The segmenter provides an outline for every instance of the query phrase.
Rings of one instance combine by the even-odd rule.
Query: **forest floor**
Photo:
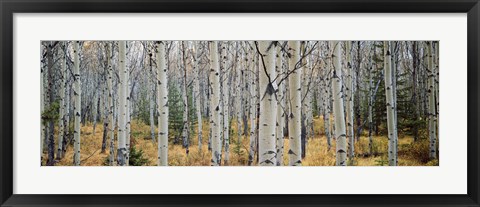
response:
[[[169,144],[168,161],[170,166],[210,166],[211,153],[208,149],[208,122],[204,122],[203,126],[203,138],[202,151],[198,147],[198,141],[196,133],[193,134],[187,157],[186,150],[179,144],[173,145],[171,139]],[[102,154],[101,150],[103,135],[103,124],[97,123],[95,134],[93,132],[93,124],[89,123],[81,127],[81,166],[101,166],[108,165],[109,148],[109,144],[107,143],[106,151]],[[302,166],[331,166],[335,165],[335,140],[332,138],[332,147],[328,151],[327,141],[323,131],[323,117],[316,117],[314,120],[314,136],[308,140],[306,156],[302,161]],[[403,166],[438,166],[438,160],[429,160],[428,153],[428,139],[421,139],[414,143],[412,136],[400,136],[398,148],[398,165]],[[359,141],[355,142],[355,156],[353,165],[358,166],[377,166],[388,165],[387,153],[388,140],[386,136],[373,136],[373,155],[369,155],[368,136],[361,136]],[[150,126],[140,121],[132,120],[131,127],[131,144],[139,151],[141,150],[146,161],[145,165],[151,165],[155,166],[157,163],[157,144],[151,141]],[[236,122],[232,122],[232,127],[233,135],[230,136],[230,159],[227,165],[234,166],[247,166],[249,142],[248,136],[243,136],[239,143],[235,123]],[[58,160],[55,165],[60,166],[68,166],[73,165],[73,146],[71,143],[67,148],[64,159]],[[288,164],[288,139],[285,139],[283,164]],[[43,159],[45,163],[46,157],[46,151],[45,151]],[[196,131],[196,126],[193,127],[194,131]],[[252,165],[256,165],[255,161]]]

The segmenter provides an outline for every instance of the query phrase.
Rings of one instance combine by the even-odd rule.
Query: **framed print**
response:
[[[238,1],[167,1],[157,0],[137,2],[129,1],[1,1],[2,128],[1,145],[1,206],[118,206],[197,206],[225,205],[238,206],[368,206],[372,205],[399,206],[479,206],[478,175],[478,37],[479,4],[477,0],[457,1],[442,0],[401,2],[395,1],[299,1],[264,0],[254,2]]]

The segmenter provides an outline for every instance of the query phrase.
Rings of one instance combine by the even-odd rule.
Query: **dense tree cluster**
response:
[[[338,166],[355,165],[355,143],[361,139],[369,139],[369,154],[373,153],[374,135],[384,135],[388,141],[388,164],[394,166],[398,164],[398,140],[400,135],[411,135],[414,140],[429,139],[429,157],[433,160],[438,157],[439,59],[439,42],[433,41],[42,41],[41,46],[41,107],[42,113],[41,150],[42,164],[51,165],[62,159],[72,159],[72,165],[81,165],[81,127],[92,122],[94,135],[97,124],[103,124],[101,152],[108,153],[108,165],[129,165],[132,149],[136,158],[138,153],[132,145],[132,120],[140,121],[150,125],[149,137],[158,147],[157,165],[166,166],[169,162],[169,145],[182,145],[187,156],[192,146],[202,151],[202,143],[207,140],[211,166],[229,165],[231,151],[239,151],[230,144],[248,139],[247,153],[248,165],[302,165],[309,142],[315,136],[314,123],[315,117],[323,117],[322,132],[329,149],[335,142],[335,159]],[[73,147],[74,157],[65,157],[65,151]],[[202,130],[208,126],[208,136],[204,137]],[[283,163],[284,157],[288,158],[288,163]],[[198,142],[193,144],[194,136]]]

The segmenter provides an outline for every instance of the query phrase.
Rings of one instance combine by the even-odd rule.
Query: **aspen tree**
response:
[[[324,94],[322,97],[323,103],[322,101],[323,107],[323,112],[324,128],[324,132],[326,137],[327,143],[327,150],[329,151],[331,147],[331,143],[330,122],[330,94],[329,96],[330,91],[329,88],[330,88],[329,84],[330,80],[329,75],[330,77],[330,65],[328,62],[327,66],[327,70],[325,73],[323,82],[323,86]]]
[[[218,42],[214,41],[209,41],[210,55],[210,93],[211,91],[210,111],[212,114],[210,122],[210,126],[212,129],[212,153],[211,166],[219,166],[221,163],[221,147],[222,149],[220,133],[222,129],[220,123],[221,123],[220,106],[221,105],[220,98],[220,79],[219,72],[220,74],[218,47]]]
[[[235,88],[233,97],[235,97],[235,100],[231,100],[235,106],[235,110],[237,122],[237,142],[240,143],[242,138],[242,132],[243,134],[245,128],[244,127],[242,121],[244,109],[243,105],[244,103],[244,96],[243,96],[245,92],[244,89],[244,72],[242,63],[244,62],[243,59],[243,53],[239,52],[239,48],[240,42],[235,42],[235,55],[234,60],[235,60],[234,64],[235,80]]]
[[[279,84],[278,87],[277,99],[276,134],[276,156],[277,166],[283,166],[284,141],[284,128],[285,122],[284,103],[285,99],[284,94],[284,84]],[[283,70],[283,66],[282,57],[283,57],[280,46],[276,46],[276,59],[275,68],[277,75],[278,79],[282,79]],[[281,44],[278,41],[277,44]]]
[[[47,99],[48,103],[49,111],[51,111],[54,105],[55,100],[54,93],[55,88],[54,79],[54,54],[53,50],[56,44],[57,43],[50,42],[47,47],[47,66],[48,70],[47,77],[48,86],[47,91]],[[47,161],[46,165],[54,165],[55,161],[54,162],[55,146],[55,140],[54,135],[55,129],[54,118],[49,116],[47,118],[48,123],[47,132]]]
[[[202,152],[202,117],[201,106],[200,99],[201,101],[200,90],[200,86],[199,82],[200,72],[198,68],[199,50],[198,43],[197,41],[193,41],[193,76],[194,80],[193,91],[193,101],[195,102],[195,106],[197,115],[197,119],[198,127],[197,125],[198,147],[199,151]]]
[[[70,136],[69,130],[70,128],[70,109],[71,89],[71,84],[69,84],[70,74],[72,73],[66,73],[66,83],[65,88],[66,86],[65,103],[65,109],[64,128],[65,138],[63,139],[62,150],[62,155],[65,156],[67,143],[67,139],[66,137]],[[68,51],[68,49],[65,50]]]
[[[73,47],[74,57],[74,72],[73,70],[74,76],[74,99],[75,103],[74,108],[74,114],[75,118],[74,127],[74,165],[79,167],[80,163],[80,144],[81,138],[80,133],[81,133],[80,129],[81,115],[81,96],[82,92],[81,89],[80,70],[79,45],[79,41],[74,41]]]
[[[249,110],[250,120],[251,128],[250,126],[249,147],[249,154],[248,165],[251,165],[253,162],[255,152],[256,140],[256,132],[257,102],[257,92],[256,69],[256,65],[257,65],[254,57],[256,57],[252,51],[250,51],[249,60],[250,61],[249,68],[249,75],[249,81],[250,85],[247,87],[249,87],[250,95],[250,105]],[[250,47],[252,44],[253,46],[253,42],[249,42]]]
[[[289,166],[297,166],[301,165],[301,83],[300,79],[302,75],[302,67],[300,61],[300,41],[288,41],[289,49],[290,54],[291,52],[291,58],[289,61],[289,70],[290,74],[289,77],[290,110],[289,121],[289,149],[288,153],[289,157]]]
[[[368,137],[369,143],[369,155],[372,155],[373,153],[373,140],[372,136],[373,122],[373,102],[374,104],[373,95],[373,91],[372,72],[372,65],[369,70],[369,82],[368,87],[369,85],[368,93],[369,91],[368,106],[368,118],[369,130],[368,134],[369,138]]]
[[[157,78],[156,82],[157,88],[157,105],[158,127],[158,166],[168,166],[168,124],[169,118],[168,95],[168,68],[166,65],[166,57],[165,46],[166,42],[162,41],[156,41],[155,45],[157,68]]]
[[[118,117],[118,136],[117,159],[117,164],[120,166],[127,166],[127,157],[127,133],[126,129],[127,125],[127,113],[128,107],[127,103],[128,77],[128,70],[126,66],[126,41],[119,41],[118,45],[119,49],[119,103],[118,110],[119,108]]]
[[[260,113],[259,144],[259,165],[266,166],[271,166],[276,165],[276,149],[275,134],[277,101],[275,95],[276,85],[273,79],[276,77],[275,70],[275,43],[270,41],[260,41],[259,43],[255,43],[260,56],[259,82],[260,90]]]
[[[149,98],[149,118],[150,132],[150,136],[151,138],[153,143],[155,143],[155,123],[154,119],[155,103],[155,96],[153,95]],[[153,84],[149,81],[147,81],[148,83],[148,91],[152,94],[155,94],[155,88]],[[151,62],[150,65],[151,67]]]
[[[126,158],[125,165],[128,166],[129,166],[130,153],[131,131],[131,100],[130,102],[131,91],[130,72],[128,68],[126,66],[126,83],[127,81],[126,88],[126,135]]]
[[[396,158],[397,151],[395,139],[396,135],[395,120],[395,116],[396,104],[394,100],[392,76],[391,54],[390,47],[390,41],[384,41],[384,64],[385,76],[384,74],[385,82],[386,105],[387,111],[387,115],[388,137],[389,142],[388,149],[388,158],[390,166],[397,166],[397,156]]]
[[[333,105],[335,121],[336,150],[336,166],[347,166],[346,145],[346,136],[345,121],[343,93],[342,73],[341,56],[341,42],[337,41],[332,41],[333,52],[332,56],[333,62],[333,71],[332,77],[333,87],[334,103]]]
[[[353,119],[354,113],[353,107],[354,109],[353,94],[353,82],[352,78],[353,72],[351,56],[351,41],[347,41],[345,54],[346,52],[347,66],[347,79],[345,84],[346,94],[346,99],[347,131],[348,145],[349,151],[348,155],[350,163],[351,164],[353,164],[354,158],[355,157],[354,150],[354,141],[355,143],[354,134],[354,129],[353,127],[354,123]]]
[[[107,65],[107,87],[108,93],[107,91],[108,97],[108,119],[110,120],[109,129],[110,142],[109,159],[109,165],[113,166],[114,164],[115,166],[115,155],[114,157],[115,151],[114,141],[115,137],[115,124],[114,109],[113,88],[113,77],[112,54],[113,52],[112,47],[112,43],[107,41],[106,45]]]
[[[301,103],[304,103],[301,109],[301,116],[300,120],[301,124],[301,157],[302,159],[306,157],[306,148],[308,140],[308,134],[307,130],[308,120],[307,115],[310,110],[310,102],[309,95],[307,75],[309,78],[311,69],[309,68],[308,59],[305,54],[306,50],[306,41],[301,41],[300,50],[300,65],[304,66],[301,77],[301,84],[302,89],[300,89],[301,93]]]
[[[229,141],[230,143],[229,136],[229,100],[230,92],[229,75],[229,71],[227,67],[228,56],[227,55],[229,43],[224,41],[221,45],[222,51],[222,55],[221,74],[220,78],[221,84],[222,103],[221,112],[223,120],[222,121],[223,128],[222,132],[225,150],[224,161],[225,164],[228,165],[229,159]]]
[[[95,94],[92,101],[92,106],[93,116],[92,114],[93,122],[93,130],[92,134],[95,135],[96,130],[97,118],[98,113],[97,115],[98,110],[97,108],[100,96],[96,90],[94,93]],[[98,85],[94,88],[100,88],[100,80],[99,78]],[[98,103],[97,101],[98,99]]]
[[[327,57],[327,66],[325,74],[325,81],[324,88],[325,92],[324,105],[324,124],[325,132],[327,140],[327,150],[331,150],[331,136],[332,134],[330,130],[331,126],[330,126],[331,104],[331,88],[332,80],[331,82],[332,66],[332,58],[330,54],[332,49],[328,42],[327,44],[328,51],[327,54],[331,57]]]
[[[436,126],[435,121],[436,117],[436,113],[435,92],[436,92],[435,85],[435,75],[433,51],[433,43],[429,40],[426,44],[426,48],[428,59],[428,70],[427,68],[428,76],[428,110],[429,138],[430,148],[429,155],[430,159],[436,159]]]
[[[235,95],[236,101],[233,103],[237,103],[235,108],[236,112],[237,124],[237,142],[240,143],[242,139],[243,135],[245,131],[245,126],[243,122],[242,123],[244,116],[245,118],[244,111],[244,105],[243,105],[245,101],[244,93],[245,95],[244,82],[244,68],[243,64],[244,62],[243,53],[238,51],[239,49],[240,42],[236,42],[235,55],[235,67],[236,77],[235,75],[236,82],[236,86]]]
[[[65,96],[66,74],[66,44],[64,41],[62,46],[63,55],[62,64],[60,74],[61,74],[60,89],[60,109],[59,113],[60,117],[59,124],[58,147],[57,152],[57,159],[62,159],[63,157],[63,140],[65,137],[65,126],[64,128],[65,120]]]
[[[182,133],[183,145],[186,149],[186,153],[188,156],[189,150],[189,131],[190,129],[188,117],[189,117],[188,93],[188,89],[187,84],[188,86],[187,71],[187,64],[186,59],[187,61],[187,54],[186,56],[187,49],[185,45],[185,41],[182,41],[182,45],[183,55],[182,57],[183,61],[183,92],[182,96],[184,108],[183,113],[183,128]]]
[[[393,102],[395,103],[394,118],[394,127],[395,135],[394,139],[395,147],[395,160],[398,165],[398,146],[397,119],[397,80],[396,76],[397,72],[397,55],[395,51],[397,47],[397,43],[396,41],[392,41],[390,46],[391,56],[392,78],[392,82]]]

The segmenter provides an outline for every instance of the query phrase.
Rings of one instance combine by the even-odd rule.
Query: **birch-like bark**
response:
[[[393,97],[394,96],[393,92],[392,71],[391,59],[390,42],[384,40],[384,64],[385,76],[384,74],[385,82],[386,105],[387,111],[388,138],[389,143],[388,146],[388,158],[390,166],[397,166],[396,148],[396,144],[395,139],[396,135],[395,120],[395,116],[396,104]]]
[[[218,47],[218,42],[214,41],[209,41],[210,55],[210,93],[211,97],[210,106],[210,113],[212,113],[210,122],[210,126],[212,129],[212,153],[211,166],[219,166],[221,163],[221,149],[222,147],[220,139],[220,134],[222,129],[220,124],[221,120],[220,109],[220,79],[219,72],[220,74]]]
[[[435,125],[436,114],[435,91],[436,93],[435,84],[435,75],[433,51],[433,43],[430,41],[426,42],[428,61],[428,100],[429,134],[429,147],[430,145],[429,158],[432,159],[436,159],[437,155],[436,154],[436,123]]]
[[[334,69],[332,76],[333,87],[334,105],[333,105],[335,121],[336,150],[336,166],[347,166],[346,145],[346,136],[345,121],[343,93],[342,73],[341,56],[341,42],[337,41],[332,41],[333,52],[332,56]]]
[[[74,90],[74,99],[75,103],[74,108],[75,119],[74,124],[74,159],[73,161],[75,166],[79,166],[80,164],[80,143],[81,139],[80,135],[81,131],[80,127],[81,117],[81,92],[80,70],[79,65],[80,67],[79,52],[79,41],[74,41],[73,50],[74,48]]]
[[[305,56],[306,48],[306,42],[302,41],[300,46],[301,56],[301,65],[304,66],[301,78],[302,78],[301,82],[302,86],[301,93],[301,101],[303,105],[301,108],[301,157],[302,159],[306,157],[306,148],[308,140],[308,133],[307,131],[308,119],[307,117],[310,110],[310,102],[308,94],[309,94],[308,89],[308,85],[309,79],[308,81],[307,76],[310,77],[309,71],[310,73],[311,69],[309,68],[308,59],[306,55]]]
[[[54,98],[54,92],[55,88],[54,79],[54,64],[53,55],[54,57],[53,51],[55,43],[51,42],[50,43],[47,48],[47,66],[48,70],[47,77],[48,83],[47,94],[47,98],[50,110],[51,110],[55,101]],[[51,166],[55,163],[54,159],[55,155],[55,136],[54,138],[55,132],[55,126],[53,117],[48,117],[47,122],[48,120],[47,137],[47,165]]]
[[[65,156],[67,144],[67,137],[71,136],[70,135],[69,128],[70,130],[70,109],[71,89],[71,84],[69,84],[70,74],[72,74],[67,72],[66,75],[66,83],[65,88],[66,86],[65,101],[65,111],[64,128],[64,132],[65,136],[63,140],[62,149],[62,155]]]
[[[239,47],[240,43],[239,42],[235,42],[234,70],[235,74],[235,86],[234,95],[231,97],[234,97],[234,100],[232,100],[234,107],[236,115],[237,127],[237,143],[240,143],[242,138],[242,134],[244,131],[244,127],[242,122],[243,114],[243,108],[244,98],[243,96],[245,92],[243,85],[244,87],[243,63],[244,63],[243,59],[243,54],[238,52]]]
[[[95,135],[96,129],[97,120],[97,116],[98,108],[97,108],[100,98],[99,92],[95,91],[95,94],[92,101],[92,110],[93,116],[92,114],[93,122],[93,129],[92,134]],[[99,79],[98,84],[95,88],[101,88],[100,85],[100,81]]]
[[[168,76],[167,72],[168,68],[166,65],[165,41],[156,41],[155,48],[157,60],[157,105],[158,127],[158,166],[168,166],[168,123],[169,119],[168,96]]]
[[[193,91],[193,101],[195,102],[195,106],[197,115],[197,128],[198,146],[199,152],[202,152],[202,127],[203,129],[202,122],[202,118],[201,107],[200,100],[201,102],[200,89],[199,91],[200,86],[199,82],[200,72],[198,68],[198,57],[199,59],[198,42],[194,40],[193,45],[193,70],[194,80]]]
[[[229,141],[230,143],[229,136],[229,101],[230,91],[229,76],[229,72],[227,66],[227,62],[228,58],[227,54],[228,48],[228,43],[224,41],[221,45],[222,49],[222,57],[221,72],[222,76],[220,76],[221,80],[222,92],[222,108],[221,106],[223,122],[222,120],[223,126],[222,134],[223,136],[224,146],[225,150],[224,161],[225,165],[228,165],[229,159],[229,150],[230,152],[229,145]]]
[[[348,149],[349,149],[348,154],[349,161],[352,166],[353,164],[355,155],[354,152],[354,141],[355,143],[354,134],[354,121],[353,116],[354,118],[354,112],[353,107],[354,109],[353,94],[353,83],[352,76],[354,72],[353,72],[351,56],[351,41],[347,41],[346,49],[347,69],[347,79],[345,84],[346,88],[346,103],[347,127]]]
[[[331,87],[332,81],[331,83],[332,65],[332,59],[330,53],[330,58],[327,58],[327,70],[325,74],[324,93],[325,94],[324,99],[324,123],[325,133],[327,141],[327,150],[329,151],[331,148],[331,136],[332,134],[330,130],[331,126],[330,125],[331,105]],[[333,49],[329,45],[328,49],[329,53]]]
[[[107,143],[107,139],[109,131],[109,126],[108,111],[108,88],[106,84],[102,84],[102,92],[99,107],[99,118],[102,123],[103,121],[103,127],[102,142],[101,151],[100,153],[104,154],[106,151]],[[107,80],[107,73],[108,67],[104,68],[104,74],[100,77],[102,77],[101,80],[105,83]]]
[[[277,101],[276,132],[276,166],[283,166],[284,141],[284,130],[285,120],[284,103],[285,99],[284,94],[284,83],[278,85]],[[276,46],[276,58],[275,69],[278,76],[278,79],[282,79],[284,77],[280,74],[283,74],[283,67],[281,47]]]
[[[150,132],[150,136],[152,140],[153,143],[155,143],[155,124],[154,119],[155,103],[154,98],[155,100],[155,96],[151,96],[149,99],[149,118]],[[148,90],[151,94],[155,94],[155,89],[153,84],[149,81],[148,82]]]
[[[131,133],[131,102],[130,100],[131,90],[130,73],[128,68],[126,68],[126,83],[127,81],[126,88],[126,135],[126,158],[125,165],[128,166],[129,166],[130,153],[130,145],[131,139],[130,141]]]
[[[393,41],[390,46],[391,56],[392,77],[393,101],[395,103],[394,118],[394,127],[395,135],[394,139],[395,147],[395,159],[398,164],[398,144],[397,121],[397,82],[396,78],[397,70],[397,56],[395,51],[397,47],[397,42]]]
[[[257,46],[260,54],[260,61],[259,82],[261,99],[260,97],[260,113],[259,144],[259,165],[266,166],[272,166],[276,165],[276,140],[275,133],[277,106],[277,101],[275,95],[276,85],[274,79],[276,77],[275,68],[275,47],[274,42],[266,41],[260,41]]]
[[[182,41],[182,47],[183,53],[182,51],[183,57],[182,55],[183,63],[183,73],[184,71],[183,78],[183,92],[182,97],[184,106],[183,115],[183,127],[182,134],[183,146],[184,146],[186,150],[186,154],[188,155],[189,151],[189,129],[190,129],[188,117],[189,117],[188,93],[188,89],[187,84],[188,86],[187,71],[187,57],[186,52],[185,41]]]
[[[302,70],[300,62],[300,41],[289,41],[289,51],[292,53],[289,62],[289,82],[290,104],[289,127],[289,149],[288,153],[290,166],[301,166],[301,82]]]
[[[373,105],[374,101],[373,96],[373,89],[372,70],[373,70],[372,67],[370,67],[369,72],[369,89],[368,106],[368,118],[369,130],[368,134],[369,138],[369,155],[372,155],[373,153],[373,140],[372,136],[373,124]]]
[[[126,129],[127,123],[127,112],[128,108],[127,104],[128,76],[128,70],[126,66],[126,41],[119,41],[118,45],[119,47],[119,102],[118,111],[119,109],[118,116],[118,136],[117,159],[117,165],[122,166],[127,166],[127,133]]]
[[[65,136],[65,126],[64,128],[65,120],[65,96],[66,74],[66,44],[64,41],[62,46],[63,55],[62,64],[60,74],[61,74],[60,87],[60,109],[59,113],[60,117],[59,124],[58,147],[57,152],[57,159],[62,159],[63,157],[63,144]]]
[[[112,166],[115,164],[114,149],[115,151],[114,141],[115,131],[114,133],[115,128],[114,109],[113,88],[112,82],[113,76],[113,68],[111,59],[112,57],[112,43],[108,42],[106,46],[107,60],[107,90],[108,96],[108,119],[110,120],[109,129],[110,142],[109,159],[109,165]]]
[[[250,51],[249,60],[250,61],[249,68],[249,81],[250,85],[248,85],[250,93],[250,105],[249,109],[250,121],[251,128],[250,126],[249,147],[249,151],[248,166],[252,165],[254,158],[256,146],[256,128],[257,106],[257,97],[256,66],[256,62],[254,57],[254,52]],[[253,46],[254,42],[249,42],[250,45]]]

